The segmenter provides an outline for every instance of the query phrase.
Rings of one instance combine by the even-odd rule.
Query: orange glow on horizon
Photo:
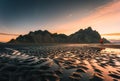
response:
[[[15,39],[17,36],[4,35],[0,35],[0,42],[7,42],[11,40],[11,39]]]
[[[116,39],[114,40],[120,40],[120,33],[112,33],[108,34],[101,34],[101,36],[110,40],[112,39],[112,40]],[[18,36],[5,35],[0,35],[0,42],[7,42],[11,40],[12,39],[16,39]],[[59,30],[59,32],[63,31],[64,30]],[[57,31],[57,33],[58,33],[58,32]],[[64,34],[64,33],[63,32],[63,34]],[[71,32],[71,34],[72,34],[72,33]]]

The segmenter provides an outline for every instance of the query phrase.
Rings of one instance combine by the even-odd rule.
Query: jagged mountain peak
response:
[[[43,30],[39,30],[32,32],[34,31],[31,31],[27,34],[26,35],[22,35],[18,36],[15,40],[13,38],[10,42],[9,40],[9,43],[98,43],[101,38],[100,34],[95,30],[92,29],[92,27],[89,27],[85,29],[80,29],[80,30],[68,36],[64,34],[59,34],[55,33],[53,34],[51,33],[47,30],[41,31]],[[110,42],[108,41],[105,39],[104,38],[105,42]]]

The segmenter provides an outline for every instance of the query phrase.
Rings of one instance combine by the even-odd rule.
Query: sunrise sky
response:
[[[53,33],[63,33],[68,35],[77,31],[82,28],[84,29],[85,28],[91,26],[93,29],[98,31],[102,36],[113,40],[113,39],[120,40],[120,0],[0,0],[0,42],[5,42],[11,39],[11,38],[15,38],[20,34],[25,34],[29,32],[29,31],[33,31],[41,29],[42,30],[47,30]]]

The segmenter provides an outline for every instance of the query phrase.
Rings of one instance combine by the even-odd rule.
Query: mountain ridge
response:
[[[27,34],[23,35],[19,35],[16,39],[12,39],[7,43],[17,43],[15,44],[20,43],[99,43],[99,41],[101,38],[100,34],[95,30],[94,30],[90,27],[89,27],[85,29],[80,29],[80,30],[68,36],[69,35],[64,34],[50,33],[50,32],[46,30],[42,31],[43,30],[39,30],[32,32],[34,31],[31,31]],[[105,43],[109,43],[109,41],[107,39],[103,38],[103,39]]]

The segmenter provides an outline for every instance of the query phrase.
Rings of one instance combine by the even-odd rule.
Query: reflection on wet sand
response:
[[[120,53],[119,49],[101,48],[97,47],[83,46],[76,46],[72,45],[68,46],[61,46],[57,45],[59,46],[41,46],[37,47],[33,46],[19,47],[4,48],[4,51],[1,52],[0,57],[0,63],[1,61],[0,68],[0,81],[119,81],[120,79]],[[7,50],[10,53],[6,53]],[[26,51],[30,50],[29,51],[29,52]]]

